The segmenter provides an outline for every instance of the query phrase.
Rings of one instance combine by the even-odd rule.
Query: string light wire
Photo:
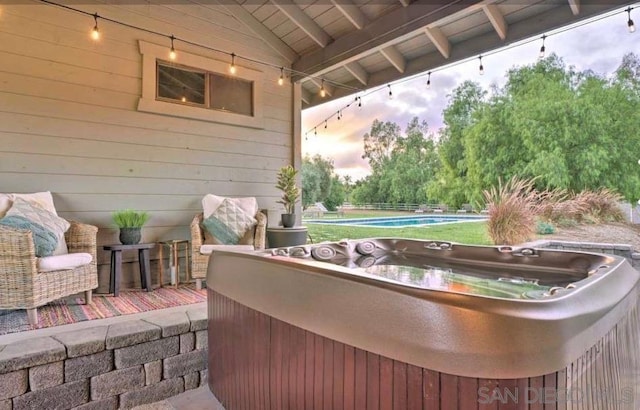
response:
[[[553,31],[552,33],[545,34],[545,38],[561,34],[574,29],[597,22],[622,13],[627,13],[627,9],[609,12],[591,19],[575,23]],[[433,73],[446,70],[469,62],[477,58],[472,56],[465,59],[458,60],[458,61],[435,68],[426,73],[421,73],[406,77],[393,82],[393,85],[399,85],[425,76],[429,76]],[[539,41],[539,37],[534,37],[512,43],[510,45],[486,52],[482,55],[485,57],[489,56],[534,42]],[[364,92],[361,97],[366,97],[386,89],[390,89],[391,83],[387,84],[383,84]],[[322,121],[333,119],[335,112]],[[342,110],[349,107],[348,103]],[[630,7],[632,11],[635,7]]]
[[[131,24],[104,16],[98,15],[101,20],[131,29],[140,31],[157,36],[162,37],[181,42],[181,43],[210,51],[230,56],[234,53],[192,41],[176,36],[170,35],[153,30]],[[285,68],[280,65],[248,57],[235,54],[235,59],[241,60],[258,65],[272,68],[279,71],[282,67],[290,76],[298,76],[301,78],[306,78],[320,80],[321,76],[316,76],[297,70],[290,68]],[[68,5],[49,0],[37,0],[38,2],[57,7],[84,15],[93,17],[94,14]],[[353,86],[329,79],[321,78],[328,83],[336,87],[351,91],[358,92],[363,91],[363,88]]]

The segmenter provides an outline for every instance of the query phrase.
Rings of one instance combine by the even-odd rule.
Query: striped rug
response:
[[[0,335],[74,323],[89,320],[106,318],[202,302],[207,301],[206,289],[196,290],[194,284],[187,284],[176,289],[168,287],[155,289],[151,292],[133,289],[120,291],[119,296],[115,297],[111,295],[93,295],[93,303],[85,306],[83,297],[71,297],[52,302],[47,305],[38,308],[39,324],[34,327],[28,324],[26,310],[0,310]]]

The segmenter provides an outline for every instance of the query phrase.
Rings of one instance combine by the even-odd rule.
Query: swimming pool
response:
[[[305,221],[306,223],[353,226],[374,227],[385,227],[396,228],[418,226],[455,223],[463,222],[482,221],[488,220],[486,216],[470,215],[422,215],[420,216],[379,217],[375,218],[341,219],[342,220],[313,220]]]

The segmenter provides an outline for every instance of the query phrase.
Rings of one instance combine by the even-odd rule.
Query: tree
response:
[[[307,156],[303,158],[301,170],[302,180],[302,204],[304,209],[317,202],[321,202],[331,210],[335,210],[335,206],[341,205],[344,201],[344,191],[342,184],[334,173],[334,166],[332,160],[323,158],[319,155],[316,155],[311,158]],[[332,209],[327,204],[328,200],[334,208]]]
[[[443,116],[445,127],[442,131],[438,151],[441,167],[427,189],[428,194],[453,207],[458,207],[462,204],[469,202],[470,191],[469,184],[467,180],[468,164],[464,148],[465,131],[474,123],[474,115],[483,105],[487,93],[475,82],[465,81],[449,95],[449,104],[443,112]]]
[[[382,167],[389,158],[392,151],[395,146],[396,142],[400,136],[400,127],[396,124],[392,122],[381,122],[375,119],[372,124],[371,131],[363,136],[364,146],[364,153],[362,158],[368,160],[369,164],[374,171]]]

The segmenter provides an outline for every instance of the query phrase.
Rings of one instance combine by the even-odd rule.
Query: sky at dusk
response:
[[[327,121],[327,130],[323,121],[354,100],[355,94],[307,109],[302,111],[302,154],[311,156],[318,154],[333,161],[336,173],[341,176],[350,175],[354,181],[369,175],[368,163],[361,158],[363,153],[362,136],[369,131],[373,120],[392,121],[399,124],[404,133],[407,123],[415,116],[428,122],[430,132],[436,133],[443,126],[442,113],[448,103],[448,97],[455,88],[467,79],[477,82],[488,92],[492,85],[504,86],[506,72],[511,68],[532,64],[537,61],[542,39],[538,35],[534,41],[494,53],[483,56],[484,75],[479,75],[477,57],[445,68],[432,70],[431,88],[426,87],[427,77],[426,73],[409,80],[403,79],[391,84],[393,98],[389,99],[386,85],[380,90],[362,98],[362,108],[354,104],[342,111],[342,118],[339,122],[335,115]],[[561,57],[567,66],[572,66],[579,71],[590,70],[601,75],[611,75],[620,64],[624,55],[630,51],[640,55],[640,29],[633,33],[627,31],[627,13],[620,13],[621,9],[595,19],[601,19],[557,34],[548,31],[545,43],[547,55],[554,53]],[[637,27],[640,22],[640,10],[637,3],[632,15]],[[310,131],[318,124],[317,135]]]

